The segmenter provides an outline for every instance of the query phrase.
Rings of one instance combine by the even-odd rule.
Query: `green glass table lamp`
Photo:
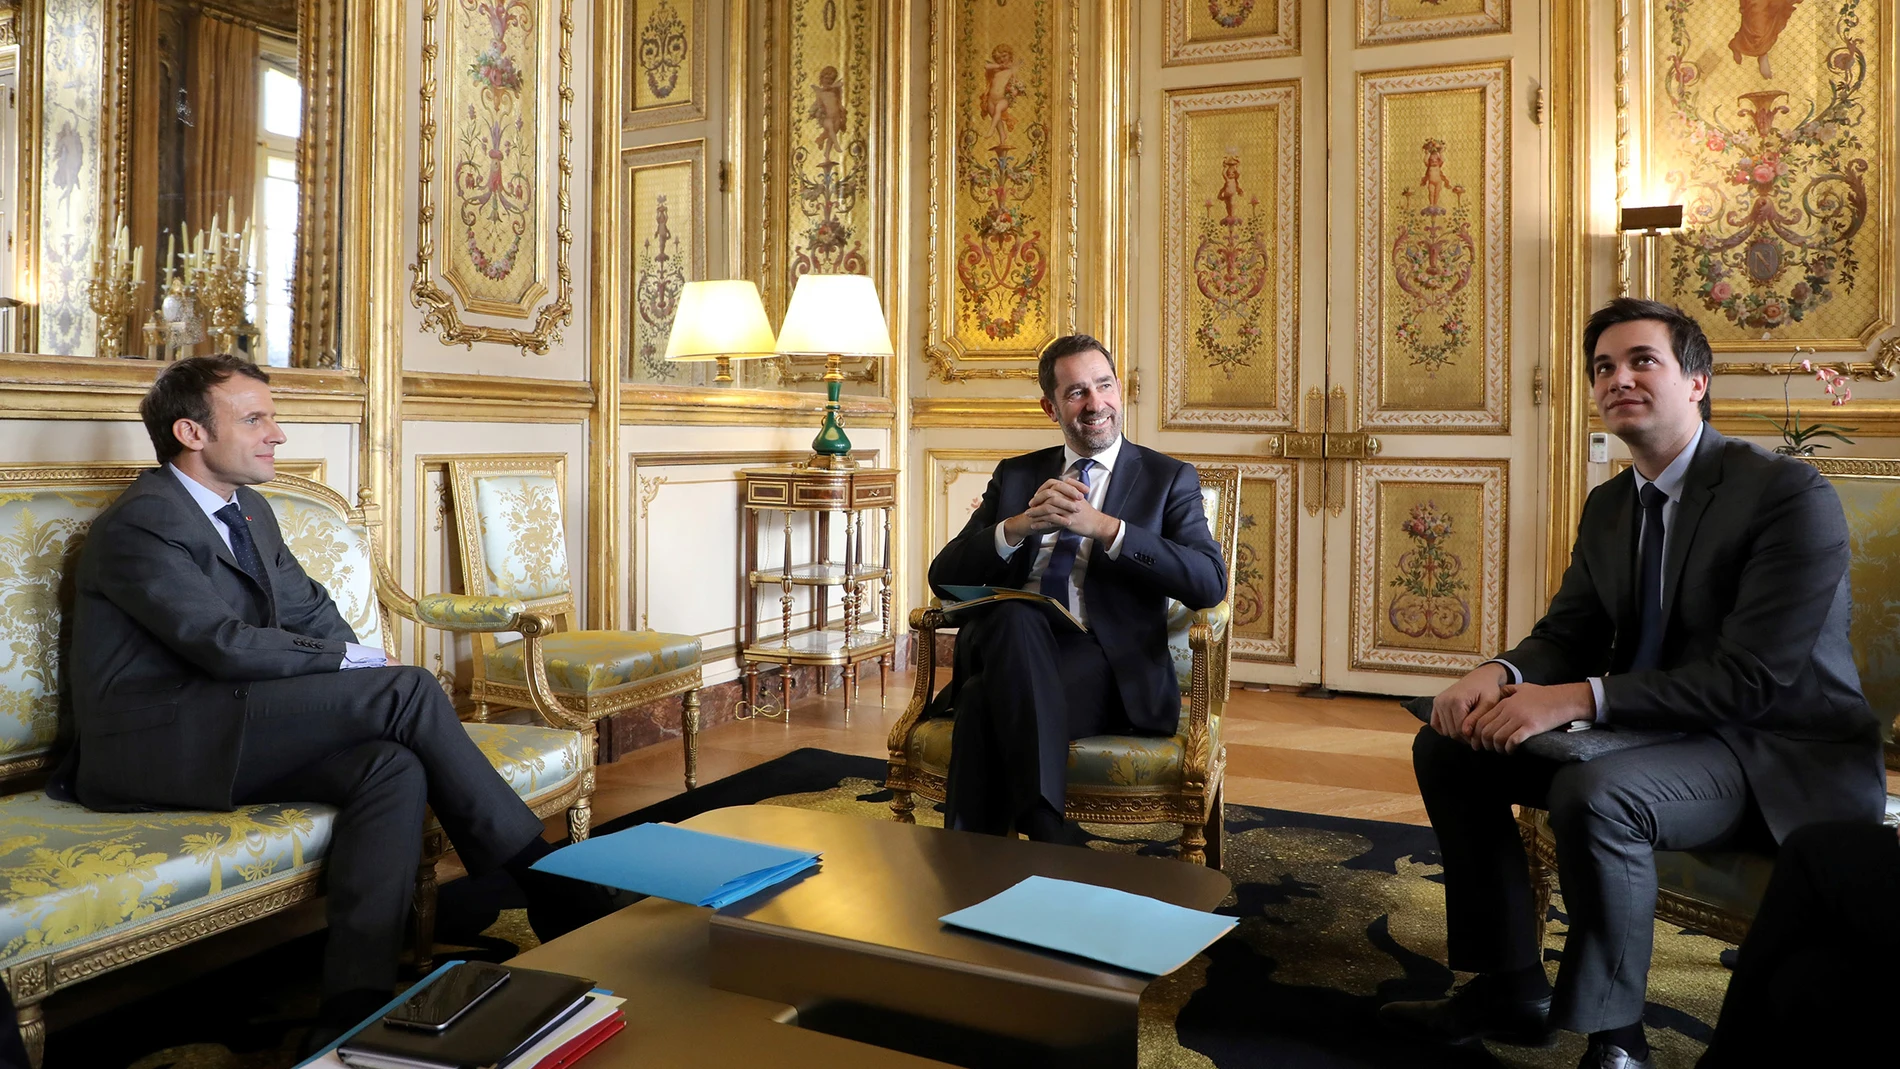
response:
[[[849,469],[856,466],[850,455],[851,444],[840,422],[842,375],[841,362],[844,358],[886,358],[895,354],[874,283],[867,276],[848,274],[822,275],[807,274],[799,278],[779,334],[776,352],[783,356],[823,356],[826,360],[827,405],[821,429],[813,441],[814,455],[806,462],[810,468]]]

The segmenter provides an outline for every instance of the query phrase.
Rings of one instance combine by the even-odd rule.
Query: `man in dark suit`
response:
[[[955,679],[936,707],[956,714],[946,807],[951,827],[1003,835],[1012,827],[1044,842],[1061,839],[1068,741],[1086,736],[1129,732],[1173,734],[1180,714],[1180,695],[1166,641],[1165,601],[1173,597],[1193,610],[1213,606],[1225,595],[1225,563],[1205,521],[1198,477],[1193,466],[1123,439],[1119,383],[1107,351],[1093,337],[1075,334],[1052,342],[1039,357],[1043,409],[1062,429],[1066,444],[1001,461],[965,529],[939,552],[929,569],[930,584],[941,595],[947,586],[1011,587],[1041,592],[1065,604],[1089,629],[1084,633],[1053,623],[1043,610],[1018,602],[990,606],[960,626]]]
[[[244,360],[219,355],[181,360],[162,373],[140,408],[161,465],[143,474],[94,522],[79,559],[69,676],[78,737],[69,765],[79,800],[93,809],[123,811],[153,807],[228,810],[238,805],[280,801],[316,802],[338,807],[326,861],[329,927],[319,1032],[335,1034],[389,1000],[420,856],[425,804],[432,807],[471,872],[505,868],[530,895],[530,918],[545,939],[605,912],[604,891],[527,868],[550,850],[537,819],[474,746],[436,680],[420,667],[386,667],[383,651],[361,646],[323,587],[308,577],[283,541],[270,505],[250,487],[274,477],[274,451],[283,442],[264,372]]]
[[[1571,563],[1544,617],[1523,642],[1440,693],[1414,747],[1415,772],[1444,857],[1451,968],[1481,974],[1448,1000],[1387,1004],[1381,1015],[1394,1025],[1443,1040],[1540,1040],[1553,1025],[1591,1034],[1584,1066],[1631,1069],[1649,1064],[1641,1023],[1657,893],[1653,851],[1710,848],[1745,841],[1776,842],[1811,821],[1877,817],[1885,794],[1878,724],[1861,691],[1849,643],[1848,534],[1838,497],[1813,467],[1722,435],[1706,424],[1712,354],[1699,326],[1677,308],[1621,297],[1591,316],[1583,337],[1595,402],[1607,428],[1629,446],[1634,468],[1596,487],[1585,503]],[[1516,802],[1550,811],[1570,929],[1553,996],[1543,969],[1524,852],[1509,808]],[[1681,732],[1680,738],[1559,764],[1514,751],[1526,738],[1577,723]]]

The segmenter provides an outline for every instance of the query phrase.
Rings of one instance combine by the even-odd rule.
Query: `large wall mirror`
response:
[[[342,367],[336,340],[342,49],[342,0],[0,0],[0,97],[0,226],[5,244],[0,273],[0,351],[66,356],[172,359],[211,352],[236,352],[264,365]]]

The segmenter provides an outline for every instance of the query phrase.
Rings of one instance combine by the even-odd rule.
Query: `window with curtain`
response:
[[[254,359],[272,366],[289,366],[291,354],[292,282],[297,253],[298,191],[297,155],[301,129],[302,89],[296,78],[286,71],[294,65],[294,54],[276,55],[269,41],[260,52],[258,77],[259,129],[255,202],[261,209],[256,216],[256,239],[251,250],[253,279],[247,315],[258,332]]]

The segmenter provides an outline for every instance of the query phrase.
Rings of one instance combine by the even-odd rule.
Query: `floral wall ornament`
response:
[[[1880,87],[1891,79],[1892,6],[1857,0],[1811,0],[1801,11],[1800,33],[1787,31],[1794,5],[1781,0],[1742,3],[1733,1],[1665,0],[1651,25],[1653,171],[1685,210],[1683,229],[1670,236],[1661,299],[1699,305],[1716,315],[1705,324],[1717,349],[1758,348],[1775,337],[1793,337],[1829,348],[1860,348],[1891,320],[1890,181],[1879,166],[1892,146],[1891,94]]]
[[[1017,115],[1020,98],[1041,99],[1047,90],[1043,24],[1039,22],[1022,59],[1010,43],[996,43],[979,69],[971,63],[962,70],[976,109],[960,138],[958,183],[973,209],[959,243],[956,262],[961,314],[992,341],[1016,340],[1031,315],[1045,310],[1044,283],[1048,267],[1044,220],[1035,201],[1047,189],[1048,130],[1039,114]]]
[[[1408,353],[1413,364],[1434,371],[1453,362],[1465,347],[1469,334],[1466,316],[1467,291],[1476,254],[1465,197],[1466,187],[1446,177],[1444,161],[1445,141],[1430,137],[1422,143],[1423,172],[1416,189],[1403,190],[1398,230],[1390,251],[1395,284],[1402,293],[1400,314],[1394,326],[1395,337]]]
[[[36,242],[38,295],[38,351],[50,355],[93,356],[97,347],[97,317],[92,313],[87,292],[100,231],[100,203],[107,10],[102,0],[47,0],[41,16],[41,97],[39,107],[42,137],[37,172],[39,227]]]
[[[667,0],[661,0],[640,29],[639,64],[650,90],[656,98],[667,99],[677,87],[681,71],[687,59],[689,47],[688,28]]]
[[[794,239],[790,265],[792,280],[807,273],[868,273],[868,264],[862,241],[859,201],[865,190],[869,150],[862,123],[851,125],[844,80],[836,66],[827,64],[817,72],[804,118],[814,128],[808,143],[802,141],[793,149],[794,204],[803,222]]]
[[[1460,557],[1448,551],[1444,544],[1452,534],[1453,517],[1447,512],[1439,511],[1433,501],[1412,505],[1410,515],[1400,527],[1414,547],[1398,558],[1398,573],[1390,583],[1400,591],[1389,600],[1386,613],[1392,626],[1405,635],[1420,637],[1430,634],[1441,639],[1451,639],[1463,634],[1471,622],[1470,606],[1463,596],[1469,585],[1460,575],[1463,565]]]
[[[1296,0],[1167,0],[1164,66],[1297,55],[1299,6]]]
[[[1222,160],[1222,183],[1218,192],[1206,201],[1199,242],[1193,257],[1195,287],[1207,303],[1201,305],[1195,336],[1210,367],[1218,368],[1230,379],[1237,368],[1248,367],[1263,341],[1261,295],[1273,270],[1273,254],[1268,245],[1272,225],[1262,218],[1259,196],[1247,195],[1240,185],[1241,163],[1236,149]]]
[[[653,217],[653,233],[643,243],[635,274],[634,305],[643,327],[636,354],[642,368],[650,375],[661,380],[672,379],[678,367],[664,359],[664,345],[671,331],[680,295],[687,281],[684,258],[681,254],[680,244],[669,228],[666,195],[657,196]]]

